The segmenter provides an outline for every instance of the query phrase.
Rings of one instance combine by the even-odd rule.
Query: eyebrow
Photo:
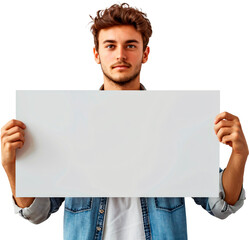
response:
[[[136,39],[133,39],[125,41],[126,45],[128,43],[135,43],[139,44],[139,41],[135,40]],[[114,40],[105,40],[103,43],[103,44],[108,43],[115,43],[118,41]]]

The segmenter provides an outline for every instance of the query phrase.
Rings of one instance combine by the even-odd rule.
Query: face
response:
[[[120,26],[115,26],[108,28],[100,30],[98,39],[99,43],[99,52],[94,48],[95,61],[100,64],[104,75],[104,80],[111,81],[118,85],[122,86],[132,81],[139,81],[141,65],[147,61],[149,52],[149,48],[148,46],[144,52],[143,49],[143,42],[141,33],[136,30],[133,26],[127,25],[122,25]]]

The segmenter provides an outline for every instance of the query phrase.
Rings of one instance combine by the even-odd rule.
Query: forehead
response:
[[[107,40],[111,40],[122,43],[126,42],[131,39],[136,40],[140,43],[142,43],[142,37],[141,33],[136,30],[134,26],[128,25],[121,25],[119,26],[115,26],[103,29],[100,30],[99,35],[99,44],[103,44],[103,42]]]

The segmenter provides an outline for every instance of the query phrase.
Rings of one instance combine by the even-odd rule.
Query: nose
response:
[[[117,60],[122,61],[127,59],[126,53],[124,48],[121,46],[120,45],[117,49],[117,55],[116,56]]]

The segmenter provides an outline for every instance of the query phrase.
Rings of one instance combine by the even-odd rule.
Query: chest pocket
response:
[[[159,198],[155,198],[155,204],[157,209],[160,209],[168,212],[172,212],[177,210],[184,206],[184,198],[167,198],[161,197]]]
[[[93,198],[66,198],[65,201],[65,210],[68,211],[75,213],[77,213],[85,211],[91,210],[92,206],[92,202]]]

